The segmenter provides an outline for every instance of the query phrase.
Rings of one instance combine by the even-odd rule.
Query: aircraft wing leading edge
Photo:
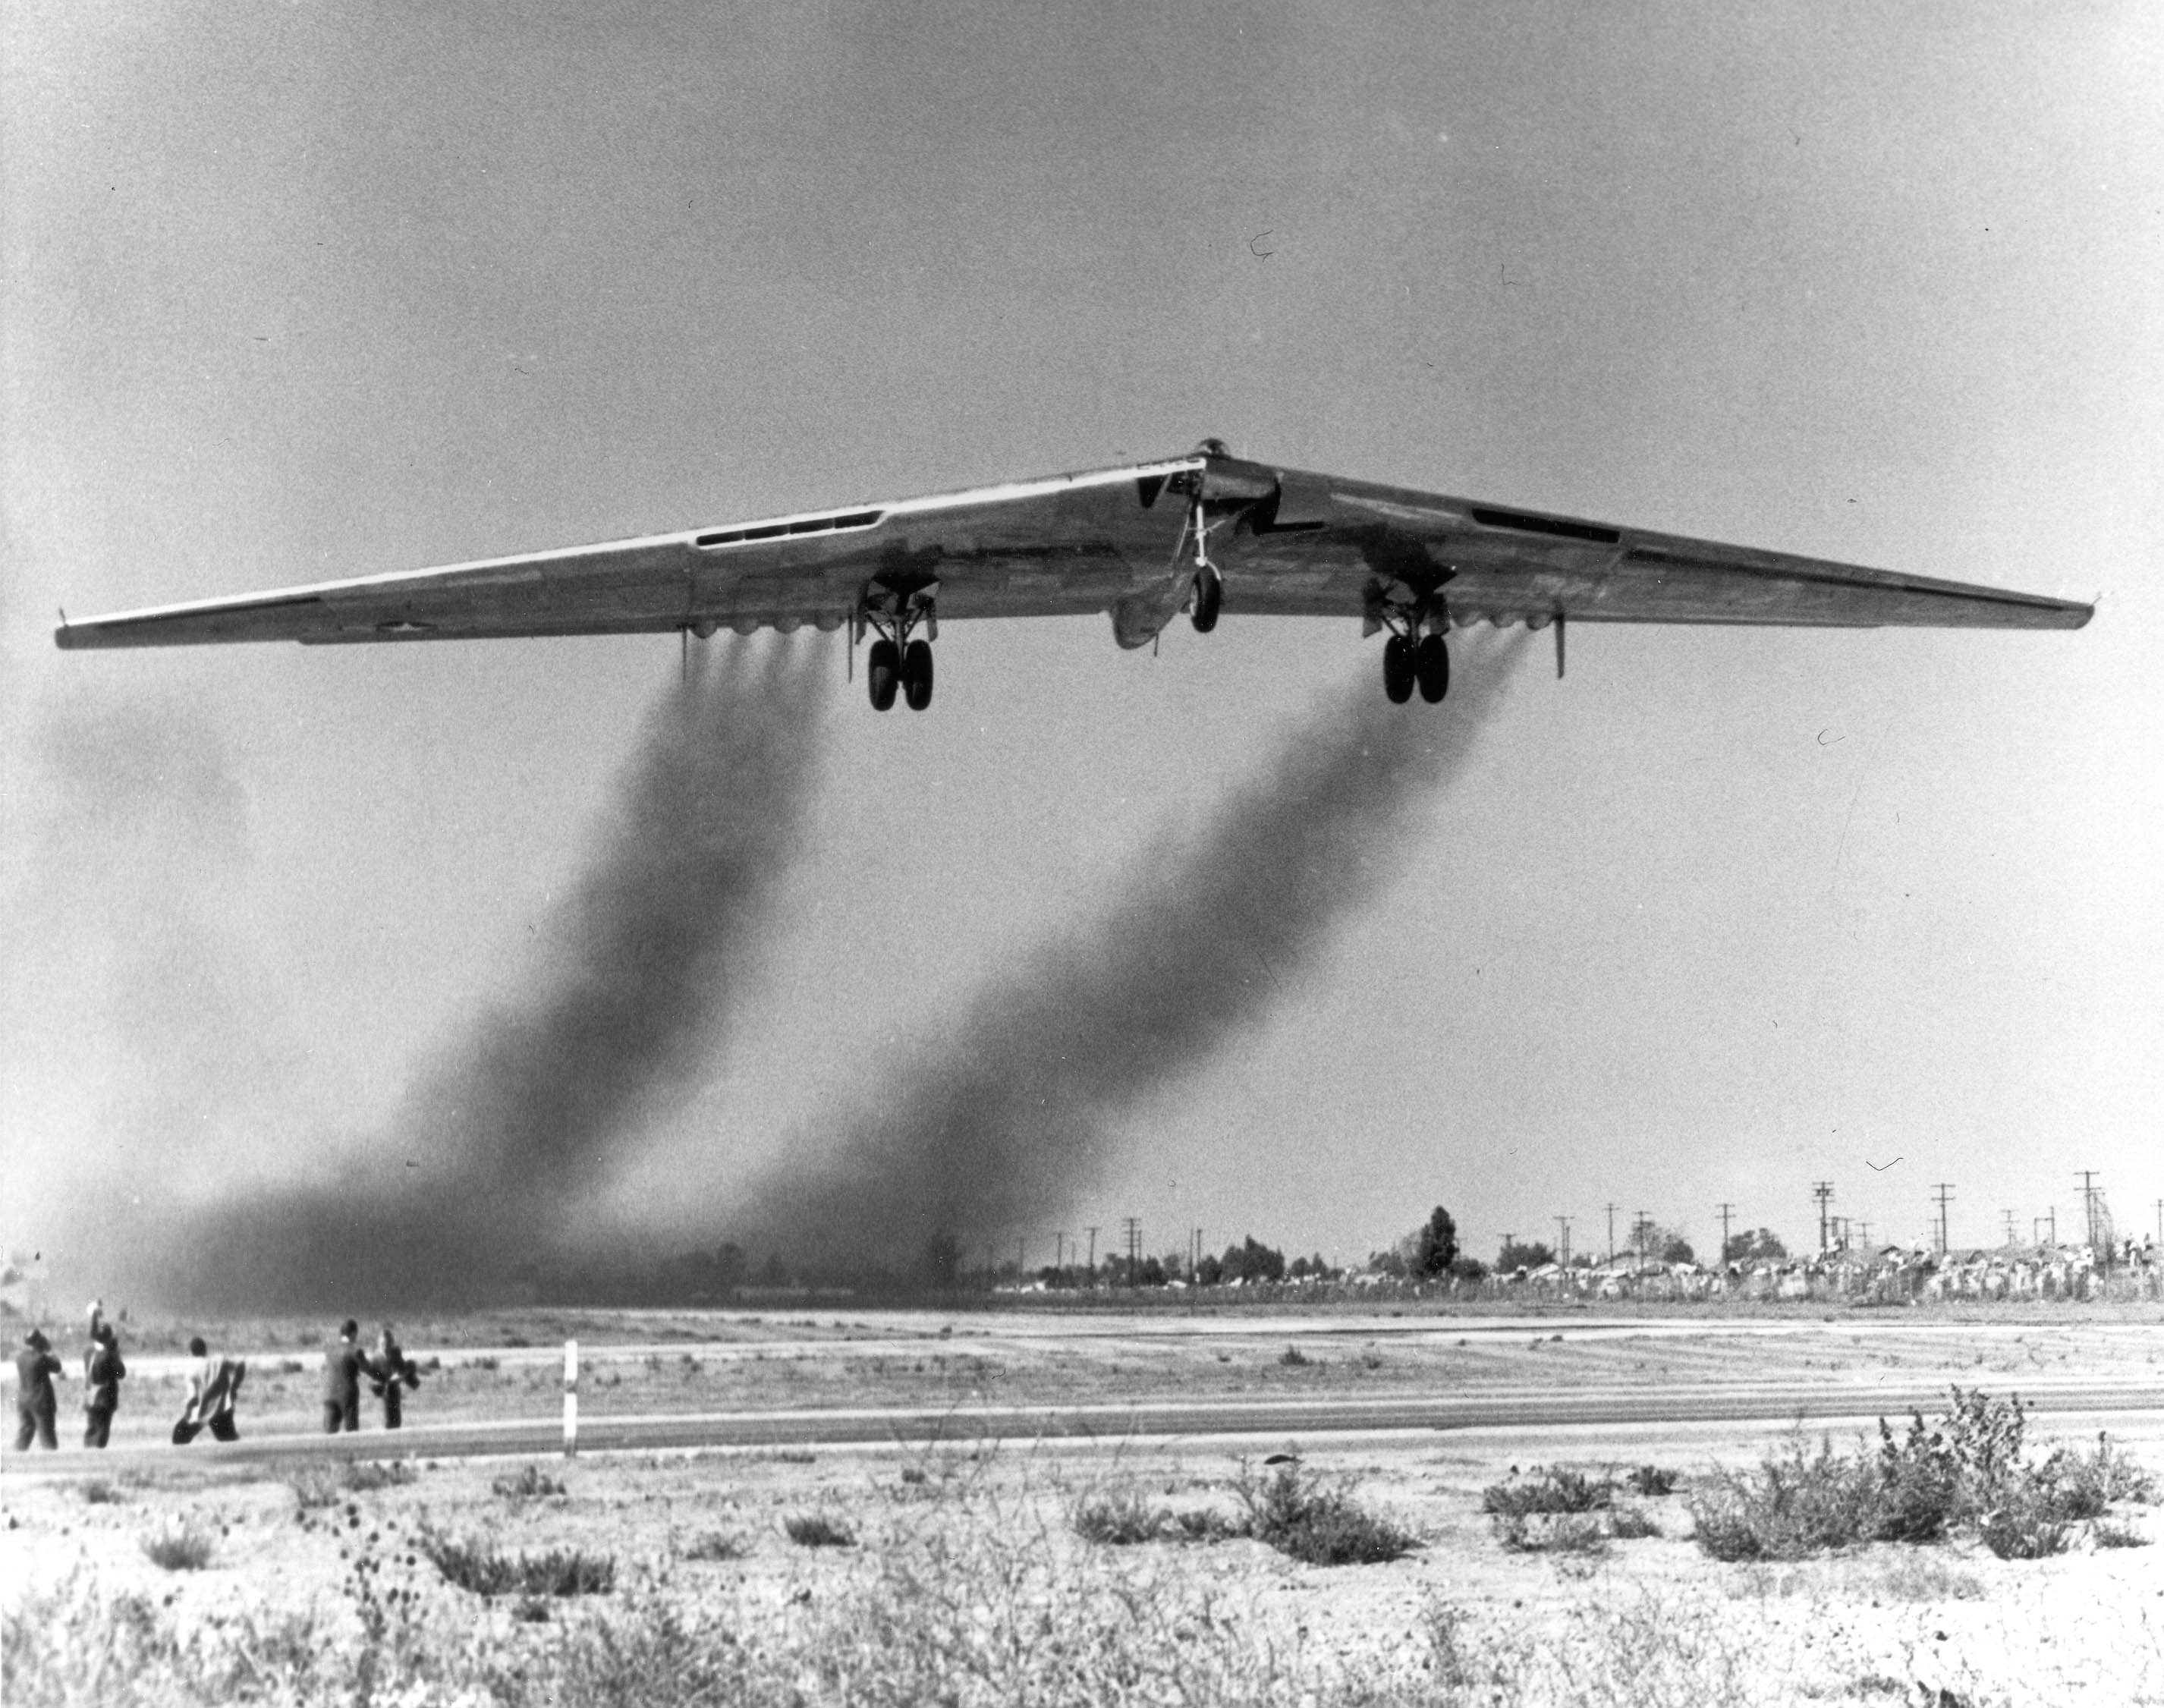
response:
[[[61,624],[55,640],[66,649],[276,640],[318,644],[780,628],[876,630],[899,664],[918,628],[935,638],[939,619],[1110,612],[1122,645],[1144,644],[1184,609],[1207,628],[1217,614],[1350,617],[1412,649],[1467,623],[1573,622],[2074,628],[2093,615],[2088,604],[1639,529],[1249,462],[1209,441],[1192,455],[945,494],[139,610]],[[874,700],[882,660],[874,649]]]

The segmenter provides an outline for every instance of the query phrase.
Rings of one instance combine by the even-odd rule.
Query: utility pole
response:
[[[1937,1248],[1941,1254],[1946,1254],[1950,1250],[1946,1212],[1953,1189],[1951,1183],[1934,1183],[1934,1191],[1938,1209]]]
[[[1834,1191],[1833,1182],[1824,1180],[1813,1183],[1812,1195],[1817,1204],[1819,1228],[1818,1249],[1823,1253],[1828,1247],[1828,1218],[1827,1207]]]
[[[1733,1207],[1732,1202],[1724,1201],[1718,1206],[1722,1228],[1722,1241],[1719,1261],[1725,1265],[1729,1260],[1729,1248],[1731,1242],[1731,1226]]]
[[[2041,1245],[2043,1242],[2041,1230],[2046,1218],[2032,1217],[2032,1245]]]
[[[1140,1249],[1139,1218],[1132,1216],[1122,1218],[1127,1248],[1127,1280],[1130,1288],[1137,1285]]]
[[[2164,1245],[2164,1198],[2160,1198],[2156,1201],[2158,1220],[2158,1239],[2160,1245]]]
[[[1509,1252],[1515,1241],[1515,1235],[1507,1232],[1503,1238],[1502,1253],[1499,1254],[1499,1267],[1500,1267],[1500,1260],[1502,1254]]]
[[[1088,1285],[1094,1290],[1096,1275],[1095,1259],[1095,1248],[1099,1228],[1098,1225],[1090,1225],[1087,1229],[1089,1236]]]
[[[2096,1206],[2097,1190],[2093,1184],[2095,1173],[2093,1169],[2077,1171],[2083,1181],[2082,1191],[2085,1217],[2086,1238],[2093,1253],[2099,1244]]]
[[[2014,1212],[2009,1209],[2002,1211],[2004,1227],[2004,1245],[2010,1249],[2015,1243]]]
[[[1647,1255],[1646,1246],[1652,1226],[1649,1213],[1641,1209],[1636,1212],[1635,1241],[1639,1261],[1642,1265]]]
[[[1871,1244],[1869,1231],[1870,1224],[1867,1219],[1857,1223],[1859,1230],[1858,1238],[1859,1245],[1867,1253]]]
[[[1611,1201],[1605,1206],[1607,1218],[1607,1246],[1606,1260],[1612,1263],[1615,1254],[1614,1219],[1615,1211],[1618,1206]]]
[[[1026,1235],[1017,1235],[1017,1272],[1018,1279],[1024,1277],[1027,1274],[1026,1256]]]
[[[1570,1254],[1569,1229],[1572,1217],[1559,1215],[1554,1218],[1559,1227],[1558,1261],[1566,1269],[1569,1266]]]

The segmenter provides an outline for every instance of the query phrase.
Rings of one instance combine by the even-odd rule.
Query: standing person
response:
[[[45,1449],[56,1449],[56,1396],[52,1378],[63,1371],[60,1361],[50,1353],[50,1342],[41,1330],[33,1327],[25,1334],[23,1350],[17,1353],[18,1425],[14,1445],[18,1453],[29,1448],[34,1440]]]
[[[172,1439],[176,1445],[187,1445],[207,1426],[217,1441],[229,1443],[239,1440],[235,1415],[238,1396],[246,1374],[245,1360],[211,1355],[202,1337],[191,1338],[188,1351],[197,1361],[190,1371],[191,1393],[181,1419],[173,1427]]]
[[[349,1318],[341,1324],[339,1339],[326,1348],[323,1394],[325,1433],[352,1432],[359,1429],[360,1384],[365,1380],[373,1383],[376,1374],[366,1354],[358,1343],[359,1327],[356,1321]]]
[[[90,1346],[86,1349],[84,1370],[86,1424],[84,1439],[85,1448],[102,1448],[108,1445],[111,1425],[118,1406],[118,1385],[128,1374],[113,1326],[102,1319],[98,1307],[92,1306]]]
[[[382,1399],[386,1430],[397,1430],[402,1427],[402,1390],[418,1386],[418,1372],[397,1342],[391,1325],[386,1322],[381,1327],[374,1365],[376,1379],[372,1385],[373,1391]]]

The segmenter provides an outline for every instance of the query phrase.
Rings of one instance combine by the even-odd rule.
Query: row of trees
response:
[[[832,1274],[824,1266],[787,1262],[778,1251],[757,1262],[736,1242],[667,1258],[651,1266],[555,1276],[545,1293],[640,1301],[721,1301],[743,1289],[841,1286],[877,1292],[950,1292],[1037,1280],[1049,1287],[1068,1290],[1136,1286],[1253,1285],[1340,1276],[1320,1253],[1293,1258],[1251,1236],[1193,1263],[1184,1253],[1131,1259],[1123,1253],[1106,1256],[1093,1267],[1081,1263],[1049,1265],[1025,1273],[1014,1259],[971,1265],[958,1238],[943,1232],[927,1240],[914,1267]],[[1369,1254],[1371,1271],[1416,1280],[1483,1278],[1491,1267],[1463,1251],[1453,1217],[1439,1205],[1423,1222],[1386,1250]],[[1786,1258],[1783,1242],[1763,1227],[1736,1234],[1727,1243],[1723,1259],[1731,1263]],[[1540,1268],[1556,1260],[1546,1242],[1510,1240],[1501,1245],[1492,1268],[1500,1274]],[[1693,1248],[1679,1233],[1651,1226],[1639,1231],[1643,1253],[1666,1262],[1694,1261]],[[1590,1267],[1596,1259],[1578,1253],[1573,1266]]]

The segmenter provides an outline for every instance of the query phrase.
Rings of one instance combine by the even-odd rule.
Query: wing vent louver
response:
[[[705,533],[696,536],[695,544],[702,549],[842,531],[860,530],[877,526],[884,512],[872,510]]]
[[[1619,544],[1621,537],[1617,530],[1586,523],[1495,508],[1475,507],[1470,512],[1474,520],[1482,525],[1605,544]]]

